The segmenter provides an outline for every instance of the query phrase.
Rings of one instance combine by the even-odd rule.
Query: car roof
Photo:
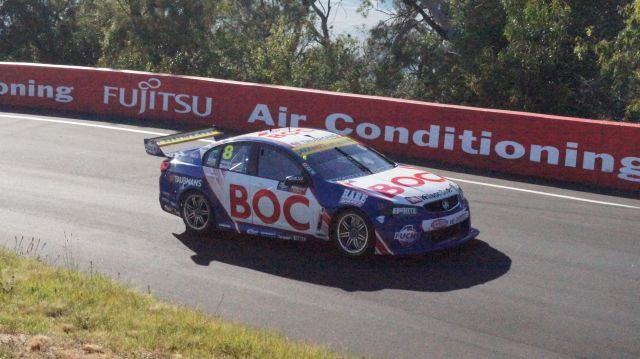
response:
[[[277,128],[240,135],[232,138],[234,140],[259,140],[272,143],[280,146],[295,147],[307,143],[316,142],[336,138],[342,138],[343,136],[327,131],[323,130],[308,128]]]
[[[254,132],[227,138],[201,148],[201,153],[214,146],[234,141],[241,141],[245,140],[266,143],[281,147],[288,148],[295,152],[301,156],[322,151],[328,148],[349,144],[357,144],[358,142],[348,137],[323,130],[308,128],[280,128]]]

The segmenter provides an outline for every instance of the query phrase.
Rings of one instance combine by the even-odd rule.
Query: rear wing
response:
[[[202,145],[182,147],[178,149],[168,150],[163,150],[163,147],[172,146],[205,139],[210,138],[214,140],[214,136],[220,135],[223,133],[213,128],[212,128],[193,131],[178,133],[170,135],[144,139],[145,150],[150,155],[162,157],[172,157],[173,154],[180,151],[201,147]]]

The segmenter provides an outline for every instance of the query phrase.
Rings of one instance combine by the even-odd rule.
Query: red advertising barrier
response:
[[[430,159],[453,164],[523,175],[629,190],[640,190],[640,125],[428,103],[422,102],[201,78],[116,70],[17,63],[0,63],[0,105],[5,105],[119,116],[140,119],[167,119],[205,126],[216,125],[222,128],[245,131],[251,131],[274,127],[292,126],[321,128],[351,136],[390,154]]]

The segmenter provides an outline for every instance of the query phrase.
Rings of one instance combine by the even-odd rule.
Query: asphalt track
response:
[[[437,172],[460,180],[471,203],[474,226],[482,230],[479,239],[458,250],[437,253],[410,259],[378,258],[355,262],[341,258],[333,247],[325,244],[281,242],[231,234],[196,239],[185,235],[181,219],[162,212],[157,202],[160,159],[145,155],[142,142],[146,132],[171,133],[167,130],[82,121],[91,127],[48,121],[53,118],[0,113],[0,244],[15,248],[14,237],[40,238],[47,245],[40,254],[58,264],[96,270],[167,299],[207,311],[244,324],[277,330],[296,340],[326,345],[340,352],[385,358],[456,357],[640,357],[640,200],[595,194],[445,171]],[[141,132],[116,131],[108,127]],[[64,252],[73,254],[65,261]],[[584,202],[579,199],[610,203]]]

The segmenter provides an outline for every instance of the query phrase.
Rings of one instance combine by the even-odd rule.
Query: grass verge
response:
[[[320,347],[291,342],[280,335],[232,324],[206,314],[164,302],[103,277],[50,266],[36,259],[25,258],[0,248],[0,340],[0,357],[25,357],[24,351],[42,352],[45,357],[78,357],[69,353],[84,347],[84,355],[89,350],[102,357],[151,358],[209,358],[213,357],[254,358],[336,358],[340,356]],[[26,341],[45,341],[42,346],[28,346]],[[60,349],[60,355],[53,352],[56,348]],[[10,339],[19,337],[22,341]],[[36,354],[30,353],[26,358]]]

